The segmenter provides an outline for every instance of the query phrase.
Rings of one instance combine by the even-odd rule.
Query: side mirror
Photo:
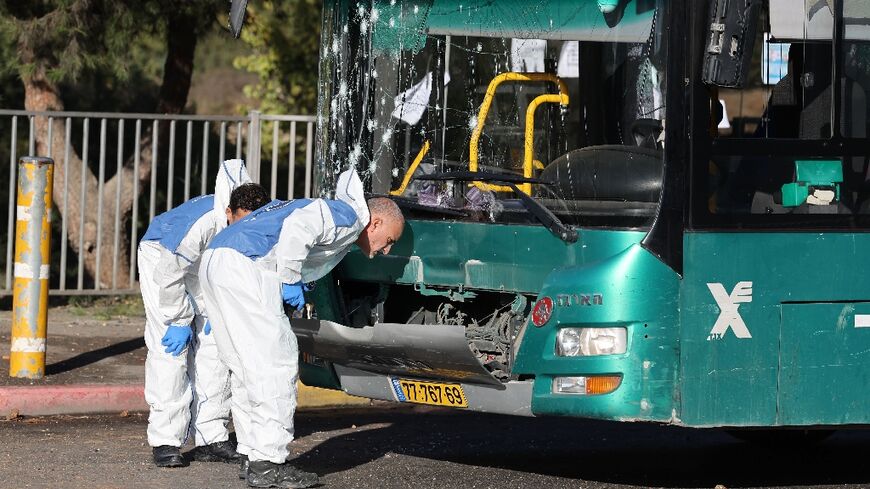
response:
[[[245,16],[247,0],[232,0],[231,3],[229,15],[229,28],[232,35],[236,38],[238,38],[241,32]]]
[[[702,77],[704,83],[721,87],[738,88],[745,84],[752,59],[757,23],[761,10],[762,4],[761,0],[709,0],[710,40],[705,49]]]

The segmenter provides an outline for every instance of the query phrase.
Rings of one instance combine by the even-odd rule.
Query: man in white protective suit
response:
[[[370,259],[380,252],[386,254],[402,234],[404,219],[397,205],[387,197],[365,200],[362,183],[352,168],[338,177],[335,199],[300,199],[288,201],[273,201],[217,235],[201,258],[200,272],[206,308],[209,312],[220,357],[231,370],[232,411],[239,452],[243,455],[240,474],[251,487],[303,488],[317,484],[317,474],[305,472],[287,463],[289,444],[293,439],[298,371],[298,345],[284,308],[286,303],[300,310],[304,305],[303,284],[322,278],[344,257],[355,242]]]
[[[199,259],[209,243],[218,232],[269,201],[266,189],[252,182],[242,160],[235,159],[223,162],[218,171],[214,194],[197,197],[156,217],[149,226],[139,245],[138,262],[140,285],[146,312],[145,342],[148,349],[145,376],[145,398],[150,407],[147,437],[153,452],[154,463],[161,467],[177,467],[187,465],[180,451],[190,432],[194,432],[196,447],[194,455],[197,460],[235,462],[240,458],[228,437],[229,403],[229,372],[219,359],[204,307],[198,276]]]

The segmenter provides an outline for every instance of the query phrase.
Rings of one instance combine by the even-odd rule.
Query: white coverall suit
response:
[[[203,255],[200,268],[204,298],[221,358],[231,370],[232,412],[238,443],[237,451],[253,461],[285,462],[289,454],[288,444],[293,440],[293,418],[296,405],[296,384],[298,377],[298,346],[282,301],[282,283],[290,284],[315,281],[328,273],[347,253],[369,221],[370,217],[361,182],[352,168],[339,176],[335,200],[319,199],[275,200],[220,233]]]
[[[214,236],[228,225],[226,214],[231,192],[240,185],[251,181],[243,161],[238,159],[224,161],[218,172],[214,194],[195,198],[154,218],[138,246],[138,264],[140,283],[146,314],[145,342],[148,349],[145,376],[145,398],[150,407],[147,435],[149,445],[153,447],[166,445],[180,447],[186,442],[190,428],[195,432],[195,444],[201,446],[228,440],[229,401],[228,371],[219,358],[213,334],[206,335],[203,329],[208,317],[205,312],[198,276],[200,257]],[[161,341],[170,325],[181,326],[190,325],[193,332],[189,347],[178,356],[166,353]]]

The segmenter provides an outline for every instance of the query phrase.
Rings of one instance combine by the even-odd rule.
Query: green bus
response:
[[[829,427],[870,423],[870,274],[863,271],[870,244],[870,4],[857,0],[328,0],[324,2],[317,139],[317,181],[324,196],[340,170],[354,165],[372,194],[391,195],[408,217],[405,233],[390,255],[370,260],[354,251],[315,289],[307,317],[292,321],[302,352],[302,381],[364,397],[525,416],[559,415],[622,421],[643,421],[697,427]]]

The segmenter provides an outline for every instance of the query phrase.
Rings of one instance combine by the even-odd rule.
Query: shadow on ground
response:
[[[70,371],[74,369],[84,367],[108,358],[132,352],[145,347],[145,343],[144,338],[134,338],[91,351],[85,352],[64,360],[47,365],[45,372],[48,376],[55,375]]]
[[[300,467],[323,474],[341,472],[393,454],[446,461],[469,466],[488,467],[608,484],[678,487],[706,487],[799,486],[821,484],[870,484],[870,474],[864,464],[865,451],[870,442],[870,431],[840,431],[822,443],[800,446],[761,446],[738,441],[722,431],[683,428],[679,427],[558,418],[522,418],[438,410],[427,414],[403,410],[330,417],[313,412],[297,414],[298,436],[317,436],[317,431],[330,431],[358,427],[350,433],[330,438],[299,455],[295,461]]]

